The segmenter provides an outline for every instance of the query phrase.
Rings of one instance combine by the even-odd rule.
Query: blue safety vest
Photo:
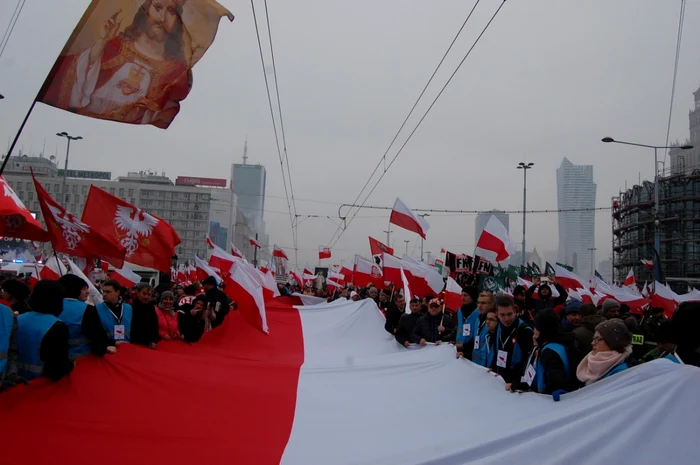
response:
[[[604,375],[602,379],[604,379],[630,368],[630,367],[626,361],[618,365]]]
[[[20,376],[28,380],[34,379],[40,377],[43,373],[44,364],[40,356],[40,349],[43,338],[52,326],[60,320],[53,315],[40,313],[31,311],[23,314],[17,317],[18,328],[17,332],[18,360],[19,361],[18,370]]]
[[[114,326],[119,324],[124,325],[125,335],[124,342],[130,342],[130,333],[132,318],[132,307],[126,303],[122,303],[122,312],[121,319],[118,321],[115,315],[105,303],[99,303],[96,307],[103,328],[106,332],[109,339],[114,341]]]
[[[461,308],[457,312],[457,329],[456,341],[457,343],[468,344],[472,342],[478,329],[480,318],[479,320],[480,313],[478,309],[474,310],[465,320]],[[467,328],[463,325],[468,325],[469,332],[469,336],[464,336],[464,330]]]
[[[670,353],[672,354],[669,354],[664,357],[663,358],[667,359],[677,364],[681,364],[680,360],[676,357],[675,353]]]
[[[513,352],[511,356],[510,368],[517,365],[522,361],[523,357],[523,352],[518,343],[517,338],[518,331],[520,326],[525,324],[520,318],[517,319],[515,329],[513,332],[511,337],[515,338],[515,342],[513,348]],[[499,324],[497,329],[496,338],[496,352],[500,351],[501,331],[501,324]]]
[[[485,321],[479,328],[479,321],[477,318],[476,326],[478,333],[475,338],[478,337],[479,343],[477,348],[476,339],[474,342],[474,348],[472,352],[472,362],[483,367],[490,367],[493,360],[496,349],[489,344],[487,337],[491,337],[489,334],[488,328]]]
[[[544,350],[553,350],[560,358],[562,360],[567,377],[567,381],[569,381],[571,375],[568,357],[565,347],[561,344],[557,343],[546,343],[540,350],[540,352],[536,362],[536,374],[537,388],[538,392],[542,393],[546,392],[547,388],[544,373],[544,368],[541,363],[541,355]]]
[[[69,359],[74,360],[89,353],[90,349],[90,341],[83,333],[81,327],[85,311],[87,307],[87,303],[74,299],[63,299],[63,310],[58,318],[68,326],[69,332]]]
[[[4,305],[0,304],[0,375],[6,372],[7,368],[9,347],[11,339],[11,336],[14,324],[14,315],[11,309]]]

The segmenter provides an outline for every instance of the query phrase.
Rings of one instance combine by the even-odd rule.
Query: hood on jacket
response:
[[[538,297],[539,295],[540,299],[545,300],[551,298],[552,298],[552,292],[551,287],[547,284],[542,284],[538,289]],[[542,296],[542,290],[546,288],[548,291],[549,289],[549,294],[546,298]]]
[[[596,315],[591,315],[583,317],[579,326],[587,329],[591,331],[595,331],[595,327],[599,324],[607,320],[604,315],[598,314],[594,314]]]

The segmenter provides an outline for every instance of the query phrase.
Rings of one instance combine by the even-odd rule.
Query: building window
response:
[[[61,187],[61,185],[59,184],[54,184],[54,192],[57,193],[61,193],[60,189]]]
[[[135,205],[136,201],[135,202],[135,198],[131,197],[133,198],[130,198],[130,203],[133,205]]]
[[[73,194],[77,194],[78,192],[78,185],[73,185],[72,188],[72,192]]]
[[[81,191],[81,192],[83,195],[87,195],[88,193],[88,187],[87,185],[83,185]]]
[[[34,193],[30,191],[27,194],[27,199],[30,201],[32,201],[34,196]]]
[[[115,193],[115,189],[114,187],[110,187],[109,189],[109,193],[112,195],[116,194]]]
[[[40,202],[36,201],[35,200],[34,205],[33,209],[36,211],[39,211],[40,208],[39,203]]]
[[[119,188],[119,197],[122,197],[123,198],[125,194],[125,189],[123,188]]]
[[[50,193],[51,193],[51,184],[47,184],[46,187],[47,192]]]

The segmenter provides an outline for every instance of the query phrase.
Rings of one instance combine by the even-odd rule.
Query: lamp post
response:
[[[424,260],[424,240],[421,236],[421,242],[420,259],[422,263]],[[418,216],[422,217],[423,219],[428,216],[431,216],[427,213],[423,213],[425,214],[419,214]]]
[[[660,260],[660,233],[659,210],[659,195],[658,172],[658,149],[666,149],[679,148],[682,150],[688,150],[693,149],[693,145],[671,146],[655,146],[616,140],[610,137],[604,137],[601,142],[608,143],[615,143],[652,149],[654,150],[654,210],[653,214],[654,222],[654,247],[655,257],[653,257],[654,265],[654,275],[656,281],[660,281]]]
[[[68,164],[69,159],[70,145],[72,140],[80,140],[84,139],[80,136],[75,137],[70,135],[64,131],[55,135],[67,138],[67,145],[66,154],[62,184],[61,193],[62,197],[62,203],[65,205],[67,203],[65,189],[66,191],[66,187]]]
[[[517,167],[517,169],[522,169],[524,174],[523,195],[523,222],[522,245],[522,262],[521,264],[524,268],[526,261],[525,253],[526,249],[526,196],[527,174],[527,170],[531,169],[535,165],[531,161],[530,163],[520,162]]]
[[[388,230],[382,231],[387,234],[387,241],[386,246],[391,248],[390,241],[390,233],[394,232],[393,231],[392,229],[391,231],[389,227]]]

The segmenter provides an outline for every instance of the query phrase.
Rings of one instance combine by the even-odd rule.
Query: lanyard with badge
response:
[[[480,346],[480,337],[481,331],[486,323],[486,319],[479,325],[477,333],[474,338],[474,348],[475,350],[479,350]]]
[[[505,345],[503,338],[499,336],[499,344],[497,356],[497,367],[503,368],[507,368],[507,362],[508,352],[504,350]],[[507,337],[505,341],[508,341],[513,335],[518,328],[517,324],[515,327]]]
[[[116,322],[113,332],[115,341],[123,341],[125,338],[125,325],[121,324],[122,318],[124,314],[123,306],[122,309],[121,316],[119,317],[115,314],[109,306],[107,306],[108,309],[113,316]]]
[[[539,354],[539,349],[533,350],[528,359],[526,366],[527,367],[524,375],[521,380],[527,384],[527,385],[531,386],[535,378],[536,374],[536,370],[535,368]]]

